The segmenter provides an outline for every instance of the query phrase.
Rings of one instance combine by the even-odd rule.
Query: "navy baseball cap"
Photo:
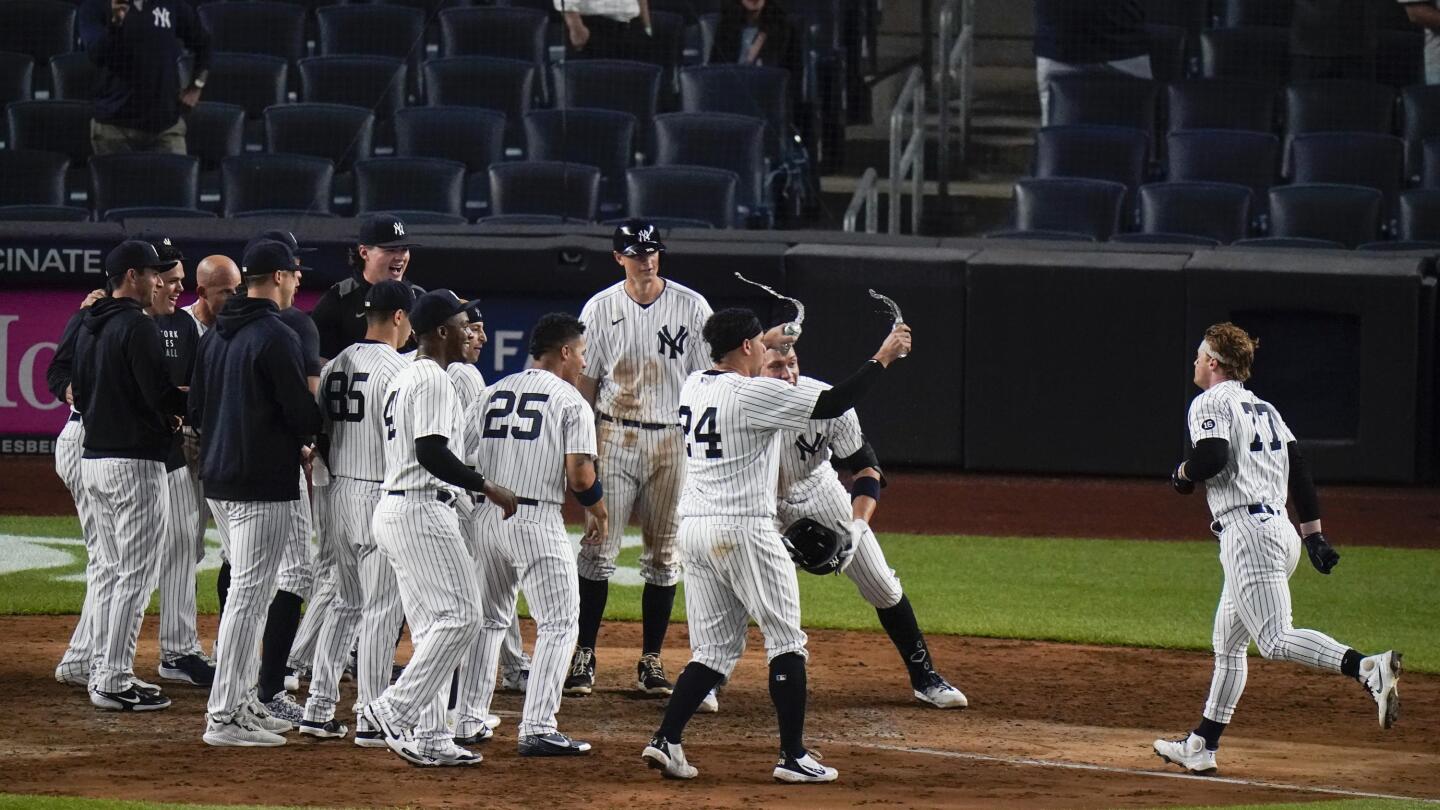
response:
[[[629,219],[617,226],[613,235],[613,248],[616,253],[627,256],[634,256],[652,253],[665,253],[665,247],[656,234],[657,229],[655,225],[640,219]]]
[[[147,269],[166,270],[176,265],[176,260],[162,258],[152,243],[139,239],[130,239],[119,244],[108,253],[105,260],[105,269],[108,279],[123,276],[129,269]]]
[[[412,288],[403,282],[395,280],[384,280],[372,286],[365,297],[364,308],[369,311],[390,313],[399,310],[409,313],[417,300]]]
[[[417,246],[406,239],[406,225],[400,218],[388,213],[376,213],[366,215],[360,218],[358,244],[391,248],[408,248]]]
[[[469,300],[465,305],[464,311],[467,317],[468,323],[476,323],[483,322],[484,318],[483,314],[480,309],[480,300],[477,298]]]
[[[291,231],[278,229],[266,231],[257,236],[255,241],[266,239],[280,242],[287,245],[296,254],[312,252],[317,249],[301,247],[296,236]]]
[[[413,330],[416,334],[424,334],[434,330],[456,314],[466,311],[466,302],[449,289],[438,289],[421,295],[410,310],[410,319]]]
[[[286,271],[290,272],[310,270],[311,268],[301,265],[291,248],[283,242],[263,239],[254,241],[247,246],[241,265],[242,276],[262,276],[278,271]]]
[[[151,243],[155,248],[162,261],[180,262],[184,260],[183,253],[175,246],[170,238],[154,232],[143,232],[134,238]]]

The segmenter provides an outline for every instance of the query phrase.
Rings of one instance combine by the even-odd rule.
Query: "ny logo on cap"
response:
[[[168,246],[172,246],[171,238],[165,237],[167,238],[162,238],[163,245]]]
[[[405,236],[404,226],[402,222],[398,221],[391,223],[396,237],[401,237]]]
[[[636,234],[639,241],[649,242],[653,241],[653,236],[656,226],[650,225],[639,230]]]

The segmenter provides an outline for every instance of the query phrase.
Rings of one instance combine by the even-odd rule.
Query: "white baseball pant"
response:
[[[312,487],[311,493],[315,540],[312,564],[313,581],[310,598],[306,601],[304,613],[289,655],[288,664],[292,669],[312,668],[320,631],[324,626],[336,586],[333,566],[326,556],[325,546],[327,534],[334,532],[329,484]],[[369,513],[365,517],[368,522]]]
[[[196,622],[196,569],[204,554],[204,526],[200,522],[201,489],[199,480],[193,476],[189,468],[184,466],[166,472],[167,512],[164,530],[157,548],[148,593],[153,593],[158,586],[160,597],[160,616],[159,639],[162,660],[169,660],[200,651]]]
[[[902,586],[893,569],[889,567],[874,532],[866,524],[856,527],[848,493],[837,480],[813,488],[795,500],[779,499],[777,503],[777,528],[781,531],[798,520],[808,517],[831,528],[844,537],[848,534],[854,538],[855,553],[844,573],[854,582],[861,596],[876,609],[890,608],[897,604],[903,596]]]
[[[480,551],[482,514],[487,511],[487,504],[482,500],[477,506],[467,494],[461,496],[459,509],[461,529],[468,549],[476,560],[477,570],[477,577],[483,584],[485,576],[481,563]],[[502,639],[498,662],[501,672],[528,670],[531,666],[530,658],[524,653],[523,639],[517,614],[516,620],[511,622]]]
[[[626,527],[633,512],[638,515],[642,531],[643,547],[639,562],[643,581],[658,586],[673,586],[679,582],[680,572],[675,546],[678,521],[676,510],[684,479],[685,461],[683,435],[678,428],[645,429],[626,427],[604,419],[596,422],[599,457],[597,468],[610,515],[609,534],[602,544],[581,547],[578,560],[579,575],[596,582],[612,578]]]
[[[305,705],[305,719],[324,723],[332,719],[339,699],[339,682],[355,640],[363,602],[358,550],[362,546],[374,546],[371,522],[381,495],[379,483],[334,476],[327,487],[317,488],[317,492],[324,490],[326,503],[316,514],[325,513],[324,528],[320,535],[319,568],[328,572],[330,581],[334,583],[311,662],[312,668],[308,699]]]
[[[308,600],[314,583],[313,552],[313,524],[309,485],[304,470],[299,468],[299,488],[300,496],[297,500],[288,502],[293,512],[290,524],[290,532],[283,547],[281,563],[277,578],[277,588],[299,596],[303,600]]]
[[[83,423],[76,417],[67,421],[56,442],[56,471],[74,499],[87,555],[87,562],[85,575],[86,589],[80,615],[67,648],[56,670],[57,678],[66,679],[83,678],[88,679],[98,656],[98,632],[95,626],[96,615],[95,604],[102,565],[97,532],[98,520],[95,516],[92,503],[83,484],[81,458],[83,452],[84,430]]]

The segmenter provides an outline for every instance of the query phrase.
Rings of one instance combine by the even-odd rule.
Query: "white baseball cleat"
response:
[[[700,713],[718,713],[719,707],[717,694],[716,690],[712,689],[707,694],[700,704],[697,710]]]
[[[242,710],[234,715],[230,721],[222,723],[212,719],[207,719],[207,727],[202,739],[206,744],[219,747],[278,747],[286,744],[286,737],[262,729],[254,719]]]
[[[820,764],[810,751],[797,758],[782,753],[772,773],[777,781],[795,784],[832,782],[838,780],[838,770]]]
[[[430,765],[438,767],[461,767],[477,765],[483,761],[482,755],[470,751],[448,740],[443,742],[436,748],[425,750],[424,755],[431,760]]]
[[[336,719],[331,719],[327,721],[303,720],[299,723],[298,730],[300,734],[311,736],[322,739],[336,739],[345,737],[348,733],[348,727]]]
[[[1168,763],[1180,766],[1191,774],[1206,776],[1213,775],[1218,771],[1215,752],[1206,748],[1204,738],[1192,732],[1187,738],[1179,740],[1155,740],[1152,746],[1156,754]]]
[[[432,767],[439,764],[436,759],[421,752],[417,742],[411,733],[397,724],[377,709],[376,703],[372,703],[363,708],[361,718],[382,735],[385,744],[390,750],[407,762],[418,767]]]
[[[657,734],[642,752],[642,758],[650,767],[661,771],[665,778],[688,780],[698,776],[698,770],[688,763],[680,744],[670,742]]]
[[[487,714],[484,721],[484,725],[493,731],[496,728],[502,723],[501,718],[495,714]]]
[[[1399,703],[1397,684],[1402,670],[1402,653],[1392,650],[1363,658],[1359,666],[1360,680],[1377,704],[1379,722],[1382,728],[1390,729],[1398,719]]]
[[[927,677],[927,681],[923,689],[913,690],[913,694],[916,699],[922,702],[941,709],[964,708],[968,706],[968,699],[960,690],[952,685],[937,672],[931,671]]]
[[[283,734],[293,729],[294,725],[290,721],[271,715],[257,699],[252,697],[241,710],[257,727],[274,734]]]

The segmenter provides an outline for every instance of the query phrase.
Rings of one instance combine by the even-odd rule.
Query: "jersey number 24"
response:
[[[686,436],[686,457],[692,457],[692,435],[694,442],[705,445],[705,458],[723,458],[722,438],[716,428],[717,407],[706,408],[701,414],[698,421],[693,423],[693,435],[692,430],[693,411],[687,406],[681,406],[678,411],[682,421],[682,428]]]

